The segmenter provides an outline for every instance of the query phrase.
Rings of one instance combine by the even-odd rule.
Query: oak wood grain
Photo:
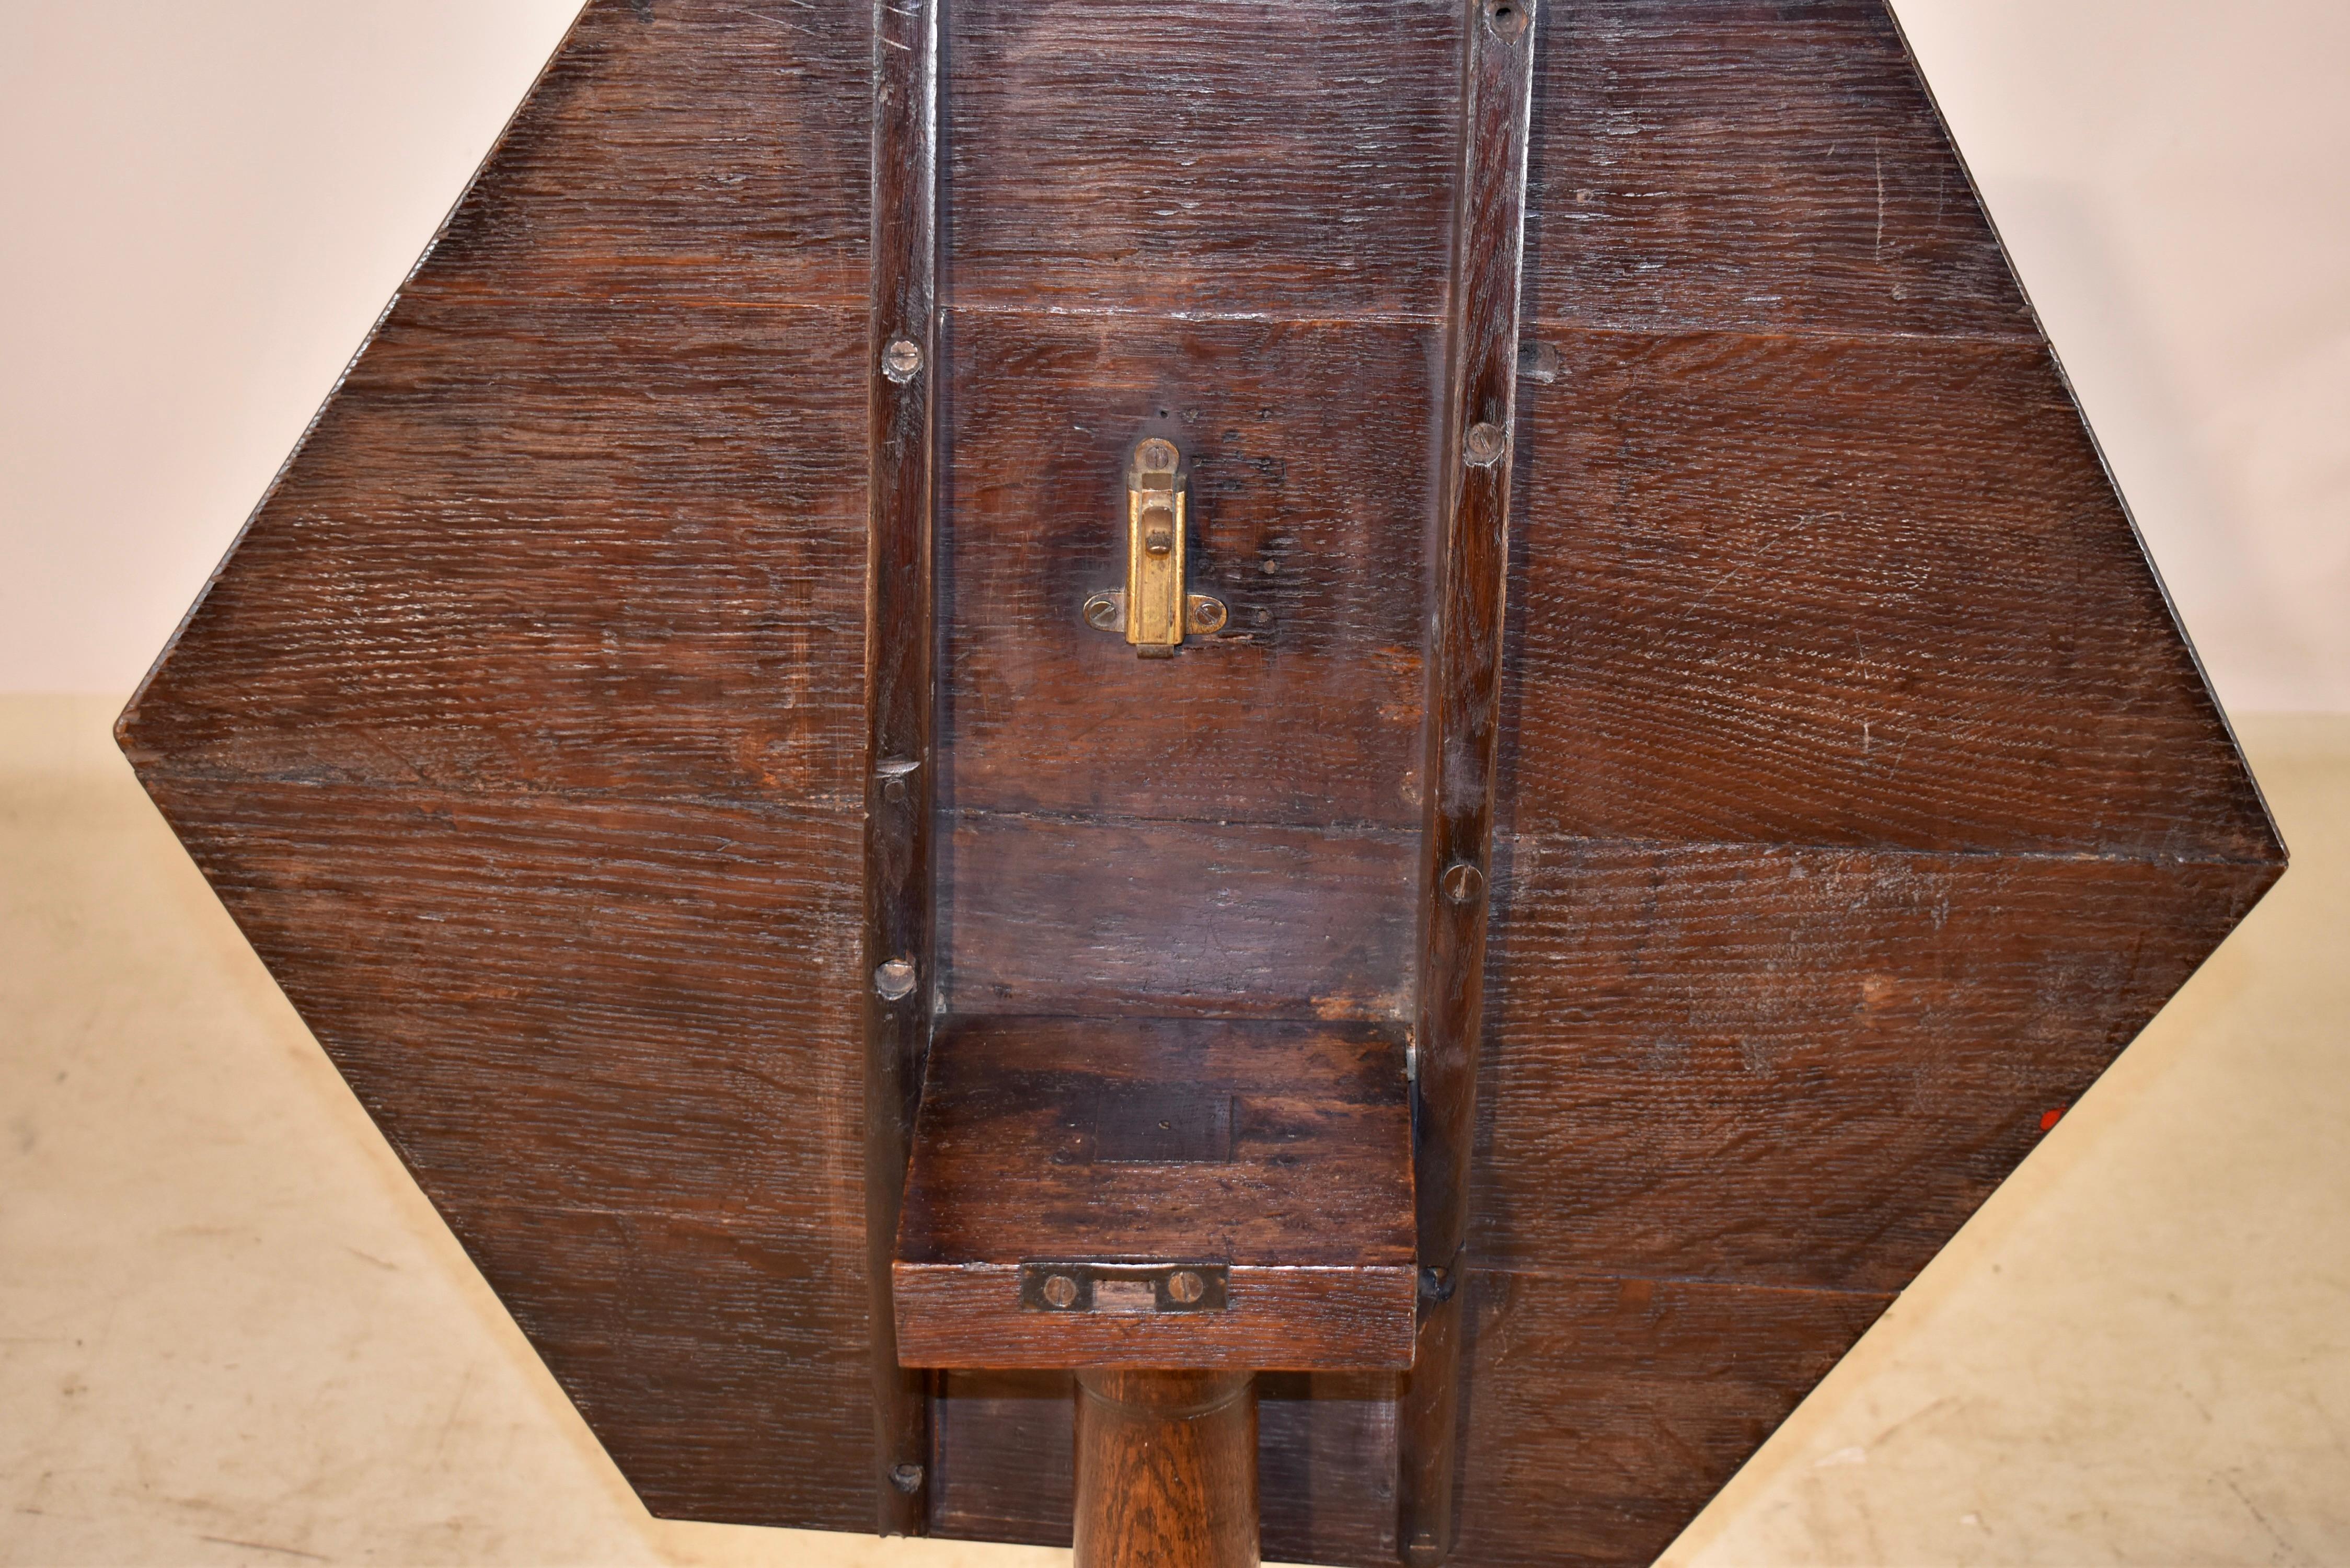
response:
[[[1464,1435],[1461,1533],[1453,1561],[1508,1568],[1556,1564],[1629,1564],[1653,1562],[1892,1300],[1888,1295],[1764,1290],[1674,1281],[1480,1271],[1470,1275],[1472,1417]]]
[[[332,1056],[651,1506],[673,1514],[869,1530],[875,1509],[856,1160],[863,1104],[841,1051],[855,1033],[852,982],[862,616],[867,25],[847,12],[789,28],[758,8],[665,0],[660,8],[592,5],[261,506],[119,732],[151,789]]]
[[[1257,1406],[1252,1373],[1088,1368],[1076,1374],[1074,1551],[1076,1568],[1255,1568],[1258,1562]]]
[[[864,566],[863,317],[838,311],[753,311],[714,304],[666,312],[643,305],[408,300],[379,333],[238,542],[234,568],[213,583],[131,713],[132,761],[239,777],[504,791],[548,790],[858,805]]]
[[[1932,334],[2036,339],[2039,331],[1887,7],[1877,0],[1556,0],[1545,6],[1530,178],[1527,315],[1543,321],[1663,330],[1712,327],[1840,335]]]
[[[529,305],[568,299],[639,307],[647,323],[712,306],[824,305],[862,311],[868,296],[872,13],[861,5],[806,6],[768,0],[595,0],[587,6],[402,296],[482,296]]]
[[[945,733],[951,749],[950,800],[958,809],[1411,829],[1419,821],[1424,597],[1412,566],[1423,550],[1431,496],[1427,452],[1436,421],[1433,328],[1411,325],[1264,321],[1115,323],[1045,313],[956,313],[947,327],[952,389],[947,482]],[[1139,660],[1120,638],[1090,630],[1079,618],[1087,595],[1123,581],[1125,461],[1145,435],[1176,444],[1188,472],[1191,585],[1231,607],[1224,635],[1195,639],[1172,660]]]
[[[1410,996],[1414,835],[1388,830],[1325,831],[1252,824],[1129,822],[965,814],[953,823],[941,877],[949,1012],[1401,1021]]]
[[[2276,866],[2064,857],[1935,855],[1783,846],[1643,845],[1519,837],[1512,846],[1496,920],[1473,1244],[1481,1264],[1886,1293],[1902,1286],[2043,1136],[2043,1116],[2071,1105],[2276,877]]]
[[[1513,637],[1515,731],[1506,763],[1517,830],[1639,840],[1775,842],[2253,859],[2274,853],[2265,815],[2062,380],[2043,346],[1991,343],[1580,332],[1554,335],[1561,372],[1525,399],[1520,497],[1524,533]]]
[[[148,787],[335,1064],[648,1501],[660,1512],[870,1528],[869,1397],[858,1353],[864,1322],[856,1144],[820,1129],[858,1125],[861,1114],[853,992],[856,822],[843,814],[525,794],[182,778],[149,773]]]
[[[1074,1493],[1074,1371],[1066,1370],[945,1369],[937,1374],[935,1412],[940,1469],[933,1484],[932,1536],[1069,1548]]]
[[[1475,1269],[1463,1279],[1471,1405],[1461,1466],[1461,1536],[1452,1561],[1477,1564],[1637,1563],[1653,1560],[1891,1302],[1885,1294]],[[1381,1379],[1343,1375],[1262,1381],[1260,1475],[1266,1558],[1376,1568],[1393,1563],[1394,1407]],[[1048,1374],[950,1374],[940,1405],[947,1463],[934,1534],[1066,1546],[1070,1472],[1067,1382]]]
[[[663,1517],[754,1523],[795,1519],[806,1527],[868,1533],[874,1528],[870,1379],[859,1343],[841,1340],[841,1328],[862,1323],[865,1290],[853,1256],[834,1235],[810,1238],[752,1215],[719,1220],[641,1209],[542,1209],[442,1204],[443,1216],[650,1511]]]
[[[948,265],[959,306],[1138,313],[1230,313],[1295,320],[1438,315],[1447,275],[1459,75],[1458,8],[1451,0],[1315,0],[1278,6],[1232,5],[1208,0],[963,0],[947,11]]]
[[[551,1207],[656,1206],[679,1212],[768,1216],[768,1224],[824,1235],[858,1203],[854,1156],[821,1130],[861,1113],[858,1068],[840,1054],[856,1037],[857,828],[852,816],[739,806],[243,781],[234,787],[150,774],[148,784],[216,891],[391,1142],[444,1205],[477,1200]],[[809,1129],[805,1137],[774,1137],[777,1126]]]

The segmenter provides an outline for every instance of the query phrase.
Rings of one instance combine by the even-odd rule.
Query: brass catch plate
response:
[[[1094,593],[1084,604],[1083,619],[1097,630],[1119,632],[1142,658],[1170,658],[1188,635],[1208,636],[1222,630],[1230,618],[1226,605],[1213,597],[1186,590],[1187,494],[1180,476],[1180,453],[1171,442],[1154,436],[1137,444],[1126,473],[1126,580],[1123,587]]]
[[[1141,1315],[1173,1313],[1222,1312],[1228,1306],[1228,1265],[1200,1262],[1112,1263],[1071,1262],[1023,1263],[1019,1279],[1022,1309],[1047,1313],[1103,1313]]]

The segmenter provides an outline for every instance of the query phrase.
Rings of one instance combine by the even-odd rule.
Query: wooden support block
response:
[[[1404,1368],[1411,1360],[1416,1284],[1406,1053],[1395,1033],[1379,1025],[1191,1019],[981,1018],[942,1023],[931,1055],[893,1269],[899,1355],[906,1365],[950,1367],[1116,1367],[1323,1370]]]

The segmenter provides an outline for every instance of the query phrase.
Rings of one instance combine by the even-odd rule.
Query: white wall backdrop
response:
[[[129,693],[156,655],[558,40],[579,0],[0,0],[0,691]]]
[[[2350,711],[2350,4],[2318,0],[1895,0],[1900,18],[2225,704],[2242,710]]]
[[[126,693],[169,633],[577,8],[574,0],[0,0],[0,691]],[[2225,701],[2237,710],[2350,710],[2350,6],[2334,0],[1896,0],[1904,22]]]

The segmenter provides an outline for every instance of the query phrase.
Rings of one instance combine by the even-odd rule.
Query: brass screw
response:
[[[907,796],[907,784],[902,777],[892,776],[885,782],[882,792],[885,801],[892,805],[902,804]]]
[[[894,383],[905,384],[922,369],[924,356],[920,346],[904,336],[892,340],[885,349],[882,359],[883,373]]]
[[[887,1001],[899,1001],[910,994],[916,984],[916,971],[913,964],[903,959],[892,959],[879,965],[874,972],[874,986],[878,994]]]
[[[1077,1298],[1077,1288],[1074,1281],[1066,1275],[1055,1274],[1046,1280],[1042,1289],[1043,1297],[1052,1307],[1065,1309],[1073,1305]]]
[[[1478,466],[1489,466],[1498,462],[1507,449],[1507,439],[1503,431],[1492,423],[1481,421],[1471,426],[1466,433],[1464,440],[1464,453],[1470,463]]]
[[[1175,1302],[1186,1305],[1198,1302],[1204,1293],[1204,1285],[1197,1272],[1186,1270],[1177,1272],[1170,1277],[1167,1284],[1168,1295]]]
[[[1482,891],[1484,880],[1482,874],[1475,866],[1463,862],[1451,867],[1442,879],[1442,889],[1449,899],[1456,904],[1465,905],[1473,901]]]

